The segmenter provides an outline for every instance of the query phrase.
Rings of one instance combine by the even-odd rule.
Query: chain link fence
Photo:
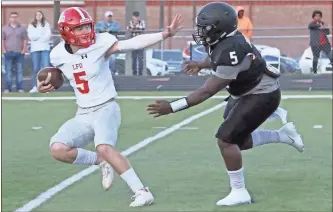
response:
[[[253,36],[251,41],[262,54],[268,63],[278,68],[282,74],[299,73],[307,74],[316,71],[319,73],[332,73],[332,67],[331,63],[332,57],[332,52],[330,42],[333,36],[327,32],[327,43],[316,47],[310,47],[309,28],[284,27],[286,28],[277,27],[275,28],[257,28],[253,29]],[[199,61],[203,61],[207,56],[204,46],[198,45],[193,41],[192,37],[193,29],[186,29],[181,31],[175,36],[164,41],[159,45],[152,46],[139,53],[138,52],[123,54],[118,54],[117,58],[117,62],[124,65],[117,67],[116,74],[137,75],[150,75],[154,76],[167,75],[182,75],[184,61],[190,60]],[[200,74],[204,75],[211,72],[204,70]],[[331,26],[326,31],[332,31]],[[317,63],[313,64],[314,57]],[[157,32],[155,31],[150,31],[146,33]]]
[[[245,15],[250,18],[254,26],[253,30],[252,42],[261,52],[267,62],[279,68],[282,73],[302,73],[306,74],[314,72],[323,73],[332,73],[331,59],[332,55],[332,16],[332,1],[290,1],[286,2],[276,1],[239,1],[229,1],[234,6],[243,6],[245,10]],[[184,16],[184,29],[175,36],[144,50],[127,53],[114,54],[110,59],[110,70],[115,75],[124,75],[128,76],[139,75],[147,76],[183,75],[184,61],[191,60],[202,61],[207,56],[204,47],[194,43],[192,37],[194,16],[207,1],[131,1],[79,1],[76,6],[83,6],[88,11],[96,22],[102,20],[105,12],[111,10],[114,15],[113,19],[121,25],[121,30],[116,35],[119,40],[131,38],[126,28],[132,17],[133,11],[140,11],[140,16],[146,23],[146,29],[144,33],[152,33],[162,31],[164,27],[171,23],[173,15],[181,12]],[[55,14],[51,4],[42,6],[38,4],[33,5],[32,1],[22,7],[17,4],[11,7],[9,3],[4,6],[2,13],[2,23],[5,24],[8,19],[8,15],[13,11],[19,12],[23,24],[27,25],[37,10],[43,11],[51,25],[53,25]],[[310,42],[308,25],[311,20],[311,14],[315,8],[323,11],[323,18],[329,31],[324,32],[328,39],[328,44],[310,48]],[[32,76],[32,64],[31,55],[26,53],[24,63],[24,75],[27,79]],[[56,34],[57,29],[53,29],[54,34],[50,42],[51,48],[60,42],[60,36]],[[200,75],[210,74],[212,70],[203,70]],[[67,4],[60,6],[60,12],[71,5]],[[6,73],[4,61],[2,57],[2,72]],[[319,34],[316,39],[320,40],[323,34]],[[289,15],[281,15],[285,13]]]
[[[332,72],[331,60],[332,54],[330,42],[332,38],[331,34],[327,35],[328,40],[327,44],[311,48],[309,44],[309,30],[306,28],[293,28],[257,28],[253,29],[252,43],[261,51],[267,61],[275,66],[279,67],[282,73],[291,73],[295,72],[308,73],[313,72],[313,60],[314,56],[318,58],[317,67],[317,72],[321,73]],[[143,50],[126,53],[121,53],[113,55],[110,59],[110,69],[113,74],[118,75],[149,75],[153,76],[176,75],[182,75],[184,61],[191,60],[198,61],[202,61],[206,58],[207,54],[204,47],[196,44],[192,38],[193,29],[186,29],[181,31],[175,36]],[[24,75],[28,77],[32,74],[32,65],[31,56],[28,52],[25,56],[24,67]],[[62,40],[59,35],[53,35],[50,44],[52,48]],[[129,39],[126,35],[126,31],[121,31],[117,33],[118,40]],[[150,30],[145,33],[152,33],[157,32],[160,30]],[[5,73],[4,59],[1,72]],[[210,73],[205,69],[201,74]],[[327,29],[331,31],[332,27]]]

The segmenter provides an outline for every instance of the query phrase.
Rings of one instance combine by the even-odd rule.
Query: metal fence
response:
[[[195,45],[192,40],[193,24],[194,17],[203,5],[210,1],[124,1],[93,1],[74,1],[69,4],[62,0],[60,11],[70,6],[80,6],[86,8],[95,21],[103,19],[104,12],[111,10],[114,14],[113,19],[121,25],[121,30],[117,34],[118,40],[130,38],[126,29],[127,23],[131,20],[133,11],[139,11],[141,17],[146,23],[145,33],[159,32],[171,22],[173,16],[177,13],[182,13],[184,17],[184,29],[175,36],[149,48],[142,52],[136,52],[124,54],[117,54],[110,58],[110,68],[113,74],[122,75],[140,75],[142,65],[142,75],[155,75],[182,74],[183,60],[202,60],[206,55],[202,46]],[[319,0],[315,1],[274,1],[249,1],[237,0],[228,2],[234,6],[243,6],[246,11],[245,15],[251,20],[254,26],[252,41],[266,56],[267,61],[279,67],[283,73],[291,73],[296,72],[309,73],[313,72],[313,55],[309,43],[309,31],[307,26],[312,19],[311,16],[314,9],[322,10],[323,14],[323,19],[328,27],[332,32],[332,1]],[[4,1],[2,11],[2,24],[6,24],[10,12],[15,11],[20,13],[22,23],[26,25],[31,22],[32,17],[37,10],[43,11],[51,25],[56,22],[56,9],[51,1],[36,2],[32,1]],[[314,54],[319,56],[317,67],[318,72],[332,73],[329,57],[321,51]],[[25,58],[24,69],[24,76],[31,77],[31,57],[28,53]],[[51,42],[53,46],[60,41],[60,36],[55,34]],[[278,59],[271,53],[278,51],[280,55]],[[332,34],[327,36],[332,45]],[[210,72],[206,70],[200,74],[209,74]],[[314,51],[323,50],[318,48]],[[278,60],[278,65],[274,64]]]
[[[192,38],[193,29],[183,29],[175,36],[150,47],[142,51],[137,51],[133,52],[116,54],[110,60],[110,68],[113,73],[119,75],[154,75],[183,74],[183,62],[187,60],[203,61],[207,55],[203,46],[199,46],[195,44]],[[253,29],[252,43],[260,50],[267,48],[276,49],[279,55],[283,57],[283,63],[285,58],[289,63],[293,63],[292,67],[287,64],[282,64],[282,73],[289,73],[299,71],[303,67],[303,72],[308,73],[312,71],[312,62],[313,54],[309,45],[309,31],[307,28],[285,27],[276,27],[274,28],[257,28]],[[319,54],[319,69],[326,66],[330,63],[329,59],[331,56],[325,54],[324,49],[315,48],[315,52],[321,50]],[[25,69],[24,75],[28,76],[31,75],[32,64],[30,55],[26,53],[24,69]],[[52,47],[61,41],[61,36],[54,34],[50,43]],[[121,31],[117,33],[118,40],[129,39],[125,31]],[[275,53],[270,53],[273,51],[268,51],[268,60],[271,60]],[[146,33],[153,33],[161,30],[147,30]],[[327,36],[329,40],[333,39],[331,34]],[[328,65],[327,70],[331,69]],[[288,68],[283,67],[288,65]]]

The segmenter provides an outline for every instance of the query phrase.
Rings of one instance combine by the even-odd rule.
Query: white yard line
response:
[[[181,127],[183,128],[179,128],[179,130],[198,130],[198,127]],[[152,129],[165,129],[169,127],[167,127],[152,127]]]
[[[91,166],[87,168],[72,176],[44,192],[15,211],[20,212],[28,212],[36,208],[44,203],[55,195],[76,182],[87,176],[91,174],[95,171],[99,169],[98,166]],[[186,119],[162,131],[151,137],[149,137],[134,145],[122,152],[123,155],[127,156],[137,151],[151,143],[170,134],[188,124],[196,120],[217,110],[226,105],[226,101],[211,108],[201,112]]]
[[[21,101],[33,101],[54,100],[75,100],[74,96],[64,96],[60,97],[2,97],[2,100]],[[117,99],[137,100],[144,99],[174,99],[184,97],[182,96],[118,96]],[[282,95],[282,99],[332,99],[332,95],[317,95],[313,94],[315,95]],[[223,99],[229,96],[214,96],[210,98],[213,99]]]
[[[72,176],[44,192],[15,211],[28,212],[38,207],[50,199],[55,195],[76,182],[98,170],[98,166],[92,166],[87,168]],[[180,129],[184,126],[196,120],[217,110],[226,105],[226,102],[223,102],[209,109],[192,116],[162,131],[151,137],[147,138],[133,146],[122,152],[123,155],[127,156],[137,151],[151,143],[170,134],[175,131]],[[38,101],[49,100],[75,100],[75,97],[71,97],[2,97],[2,100],[27,101],[26,100]],[[281,99],[332,99],[332,95],[283,95]],[[133,100],[148,99],[173,99],[183,97],[181,96],[119,96],[118,99],[129,99]],[[211,98],[218,99],[223,99],[228,96],[215,96]]]

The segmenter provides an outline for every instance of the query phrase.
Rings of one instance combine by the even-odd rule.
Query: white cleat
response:
[[[37,87],[35,86],[28,92],[31,93],[38,93]]]
[[[251,204],[251,197],[246,188],[242,188],[244,189],[232,189],[229,195],[226,197],[220,200],[215,204],[218,206],[232,206],[244,204]]]
[[[128,206],[133,207],[140,207],[152,204],[154,200],[154,198],[152,194],[147,187],[146,188],[138,190],[132,197],[132,200],[135,200]]]
[[[285,124],[279,131],[287,136],[289,140],[286,143],[296,148],[299,152],[303,152],[304,150],[304,145],[300,134],[298,134],[295,126],[292,122],[288,122],[290,123]]]
[[[102,185],[105,191],[110,189],[114,179],[114,171],[111,165],[108,163],[104,161],[105,162],[100,163],[99,166],[101,170],[102,180]]]

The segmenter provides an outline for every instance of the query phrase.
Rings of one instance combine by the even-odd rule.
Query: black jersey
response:
[[[261,80],[263,75],[267,70],[266,63],[259,52],[252,43],[239,32],[237,31],[234,36],[227,37],[221,41],[219,41],[212,49],[207,49],[213,71],[217,72],[217,69],[222,72],[225,67],[236,66],[240,64],[246,57],[251,55],[251,61],[249,67],[245,70],[241,70],[232,81],[227,88],[228,92],[232,95],[238,96],[243,94],[249,91],[259,84]]]

